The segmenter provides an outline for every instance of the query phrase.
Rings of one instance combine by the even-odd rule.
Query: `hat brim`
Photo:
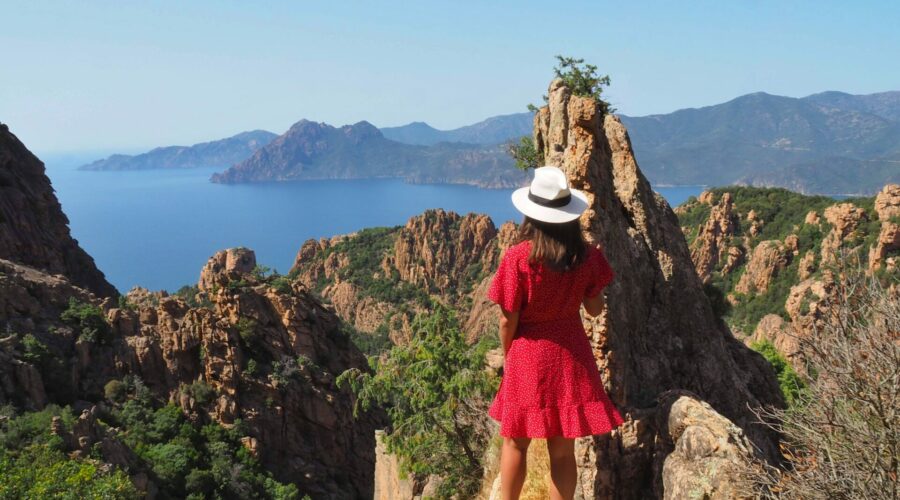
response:
[[[568,204],[560,207],[549,207],[538,204],[528,199],[529,187],[523,187],[513,191],[511,196],[512,202],[516,209],[530,218],[550,223],[560,223],[569,222],[578,218],[589,206],[587,196],[584,192],[574,189],[570,189],[571,199]]]

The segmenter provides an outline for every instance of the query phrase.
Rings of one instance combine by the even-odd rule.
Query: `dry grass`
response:
[[[527,474],[526,479],[520,500],[544,500],[550,497],[550,465],[548,448],[545,439],[533,439],[528,451]]]
[[[546,440],[542,439],[533,439],[529,447],[526,480],[520,498],[522,500],[544,500],[550,497],[550,463]],[[497,435],[491,440],[485,461],[485,476],[477,500],[489,500],[494,480],[500,475],[499,464],[502,443],[502,439]]]

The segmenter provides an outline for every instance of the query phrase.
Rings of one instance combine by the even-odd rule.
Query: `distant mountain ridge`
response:
[[[531,134],[533,123],[533,114],[528,112],[514,114],[494,116],[474,124],[446,131],[438,130],[423,122],[414,122],[407,125],[396,127],[385,127],[380,129],[386,138],[409,144],[424,145],[431,145],[443,142],[456,142],[491,145],[505,143],[511,139]]]
[[[128,170],[196,168],[201,167],[226,167],[245,159],[259,148],[266,145],[278,136],[274,133],[262,130],[254,130],[240,133],[234,136],[219,140],[195,144],[191,146],[179,146],[159,147],[145,153],[134,155],[125,155],[117,154],[80,167],[81,170]]]
[[[900,120],[900,91],[858,96],[836,92],[827,92],[797,99],[758,92],[742,96],[722,104],[700,108],[686,109],[667,114],[638,117],[621,117],[631,134],[639,162],[652,182],[679,184],[783,186],[805,193],[825,193],[872,194],[885,184],[900,181]]]
[[[287,132],[256,152],[249,158],[212,177],[212,182],[223,183],[264,182],[319,179],[341,179],[387,177],[398,177],[414,183],[462,183],[485,187],[516,187],[526,181],[527,174],[512,167],[505,151],[501,146],[443,142],[428,146],[407,144],[388,139],[379,129],[366,121],[338,127],[302,119],[292,126]]]
[[[859,96],[831,90],[798,99],[758,92],[715,105],[641,117],[620,115],[630,134],[638,161],[652,184],[686,184],[715,186],[732,184],[788,188],[805,194],[872,194],[885,184],[900,182],[900,90]],[[264,131],[253,147],[237,147],[230,156],[215,153],[225,141],[240,143],[241,136],[188,147],[161,148],[133,157],[115,155],[82,168],[88,169],[185,168],[189,166],[234,166],[212,178],[216,182],[252,182],[326,178],[401,177],[413,182],[465,183],[485,187],[515,187],[528,178],[513,168],[512,160],[503,153],[503,144],[531,134],[533,114],[525,112],[491,117],[478,123],[450,130],[439,130],[423,122],[378,129],[367,122],[338,128],[322,124],[319,131],[304,119],[279,138],[286,138],[263,154],[261,148],[274,140],[274,135]],[[322,137],[323,143],[310,142],[310,137]],[[294,139],[304,146],[290,145]]]

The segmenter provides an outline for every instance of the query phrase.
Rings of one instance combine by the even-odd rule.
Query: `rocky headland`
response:
[[[301,120],[280,136],[245,160],[218,174],[214,174],[210,180],[219,183],[263,182],[322,179],[345,179],[389,177],[400,178],[413,183],[444,183],[469,184],[481,187],[496,188],[517,187],[525,181],[526,173],[510,168],[510,162],[503,146],[459,143],[440,143],[427,146],[406,144],[387,139],[381,131],[366,121],[337,128],[323,123]]]
[[[118,154],[81,166],[80,170],[108,171],[162,169],[179,169],[209,167],[225,168],[250,157],[255,151],[271,142],[278,135],[264,130],[253,130],[223,139],[195,144],[191,146],[177,146],[159,147],[145,153],[134,155]]]

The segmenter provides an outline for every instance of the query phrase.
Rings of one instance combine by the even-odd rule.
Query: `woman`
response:
[[[574,437],[607,433],[622,423],[622,418],[606,394],[580,315],[581,304],[591,317],[600,314],[604,309],[603,289],[613,279],[614,273],[601,250],[585,243],[578,218],[588,205],[585,193],[569,188],[565,174],[558,167],[546,166],[536,169],[531,186],[519,189],[512,194],[513,205],[526,216],[519,229],[518,242],[506,249],[486,295],[501,307],[500,335],[505,354],[503,379],[488,414],[500,423],[500,433],[504,440],[501,455],[501,489],[504,500],[518,498],[525,480],[527,450],[532,438],[546,438],[551,462],[551,498],[570,499],[574,496],[577,470],[574,455]]]

